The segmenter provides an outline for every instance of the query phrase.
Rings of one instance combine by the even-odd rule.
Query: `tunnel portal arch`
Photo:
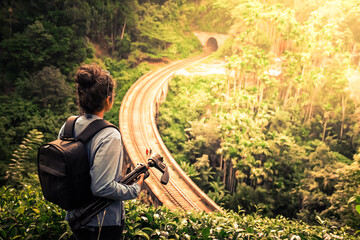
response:
[[[213,37],[210,37],[207,41],[206,45],[207,51],[213,52],[217,50],[218,48],[218,44],[217,40]]]
[[[201,44],[204,50],[207,51],[212,52],[210,51],[215,51],[223,45],[226,40],[229,36],[230,35],[216,33],[210,32],[205,32],[195,31],[193,32],[196,37],[197,37]]]

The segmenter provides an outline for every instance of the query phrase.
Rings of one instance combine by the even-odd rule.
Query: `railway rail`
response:
[[[146,149],[150,149],[154,152],[161,154],[164,158],[164,162],[168,165],[170,175],[170,179],[168,185],[162,185],[159,180],[162,174],[149,168],[150,176],[145,182],[146,187],[151,194],[157,199],[160,204],[167,206],[170,210],[181,209],[188,211],[194,210],[207,212],[216,211],[221,211],[220,207],[209,198],[187,175],[178,165],[163,142],[158,131],[156,123],[156,115],[161,101],[165,100],[164,91],[167,87],[168,82],[172,77],[175,72],[204,60],[209,54],[202,55],[172,63],[156,71],[151,71],[139,78],[127,92],[122,102],[119,114],[120,130],[127,158],[131,165],[134,166],[138,163],[146,163],[149,156],[146,156]]]

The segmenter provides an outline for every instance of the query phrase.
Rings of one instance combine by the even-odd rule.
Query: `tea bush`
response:
[[[209,213],[199,212],[172,211],[165,207],[157,207],[141,204],[138,200],[126,201],[125,207],[126,213],[126,223],[124,234],[124,239],[357,239],[348,233],[349,228],[335,228],[319,218],[320,226],[311,226],[303,222],[290,220],[281,216],[274,218],[263,217],[256,213],[248,215],[235,213],[231,211]],[[25,185],[20,189],[3,186],[0,190],[1,197],[0,204],[0,240],[21,239],[70,239],[71,231],[65,220],[65,212],[55,205],[44,200],[39,185]],[[33,183],[36,176],[31,174]]]
[[[55,205],[44,200],[39,185],[32,185],[24,184],[22,188],[18,189],[7,186],[2,186],[0,189],[1,200],[0,198],[0,217],[1,221],[0,226],[0,239],[4,240],[21,239],[68,239],[71,234],[70,228],[65,220],[65,212]],[[32,182],[36,182],[36,176],[31,174]]]
[[[291,239],[295,240],[300,239],[357,239],[346,232],[349,228],[334,228],[324,221],[319,218],[320,225],[316,226],[311,226],[303,222],[290,220],[281,216],[274,218],[263,217],[256,213],[250,215],[234,213],[233,211],[215,212],[211,213],[199,212],[171,211],[165,207],[156,208],[152,206],[145,206],[137,201],[133,200],[126,203],[126,226],[124,232],[125,239]]]

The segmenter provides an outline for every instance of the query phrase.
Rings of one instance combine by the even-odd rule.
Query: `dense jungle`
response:
[[[170,81],[167,99],[161,106],[158,121],[158,127],[164,142],[182,168],[225,212],[212,213],[171,211],[165,207],[158,208],[145,204],[146,198],[126,202],[127,216],[124,239],[357,239],[360,234],[360,140],[359,129],[360,3],[356,0],[341,1],[337,0],[296,1],[292,0],[213,0],[145,0],[103,1],[99,0],[45,1],[4,0],[0,3],[0,83],[1,89],[0,154],[0,239],[70,239],[72,232],[64,219],[65,211],[43,199],[37,176],[36,156],[39,145],[56,138],[60,127],[69,115],[78,114],[74,93],[75,85],[73,79],[77,67],[84,63],[97,63],[109,71],[117,83],[116,97],[113,109],[104,118],[118,126],[118,111],[125,93],[140,76],[162,64],[200,54],[204,51],[193,31],[215,32],[229,35],[226,41],[208,60],[225,62],[226,74],[176,76]]]

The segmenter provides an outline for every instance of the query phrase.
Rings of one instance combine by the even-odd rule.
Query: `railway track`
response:
[[[195,210],[209,212],[217,210],[221,211],[220,207],[213,202],[186,174],[178,165],[169,152],[162,140],[158,131],[155,120],[158,106],[165,97],[162,95],[167,86],[168,82],[176,71],[197,63],[205,59],[209,54],[202,55],[172,63],[156,71],[151,71],[139,78],[127,92],[122,102],[119,115],[120,129],[124,146],[133,167],[138,163],[147,163],[146,149],[150,149],[154,152],[160,153],[164,157],[164,161],[168,166],[170,175],[170,179],[168,185],[162,185],[159,180],[161,176],[161,172],[150,169],[150,177],[145,181],[146,187],[160,202],[171,210],[180,209],[188,211]]]

